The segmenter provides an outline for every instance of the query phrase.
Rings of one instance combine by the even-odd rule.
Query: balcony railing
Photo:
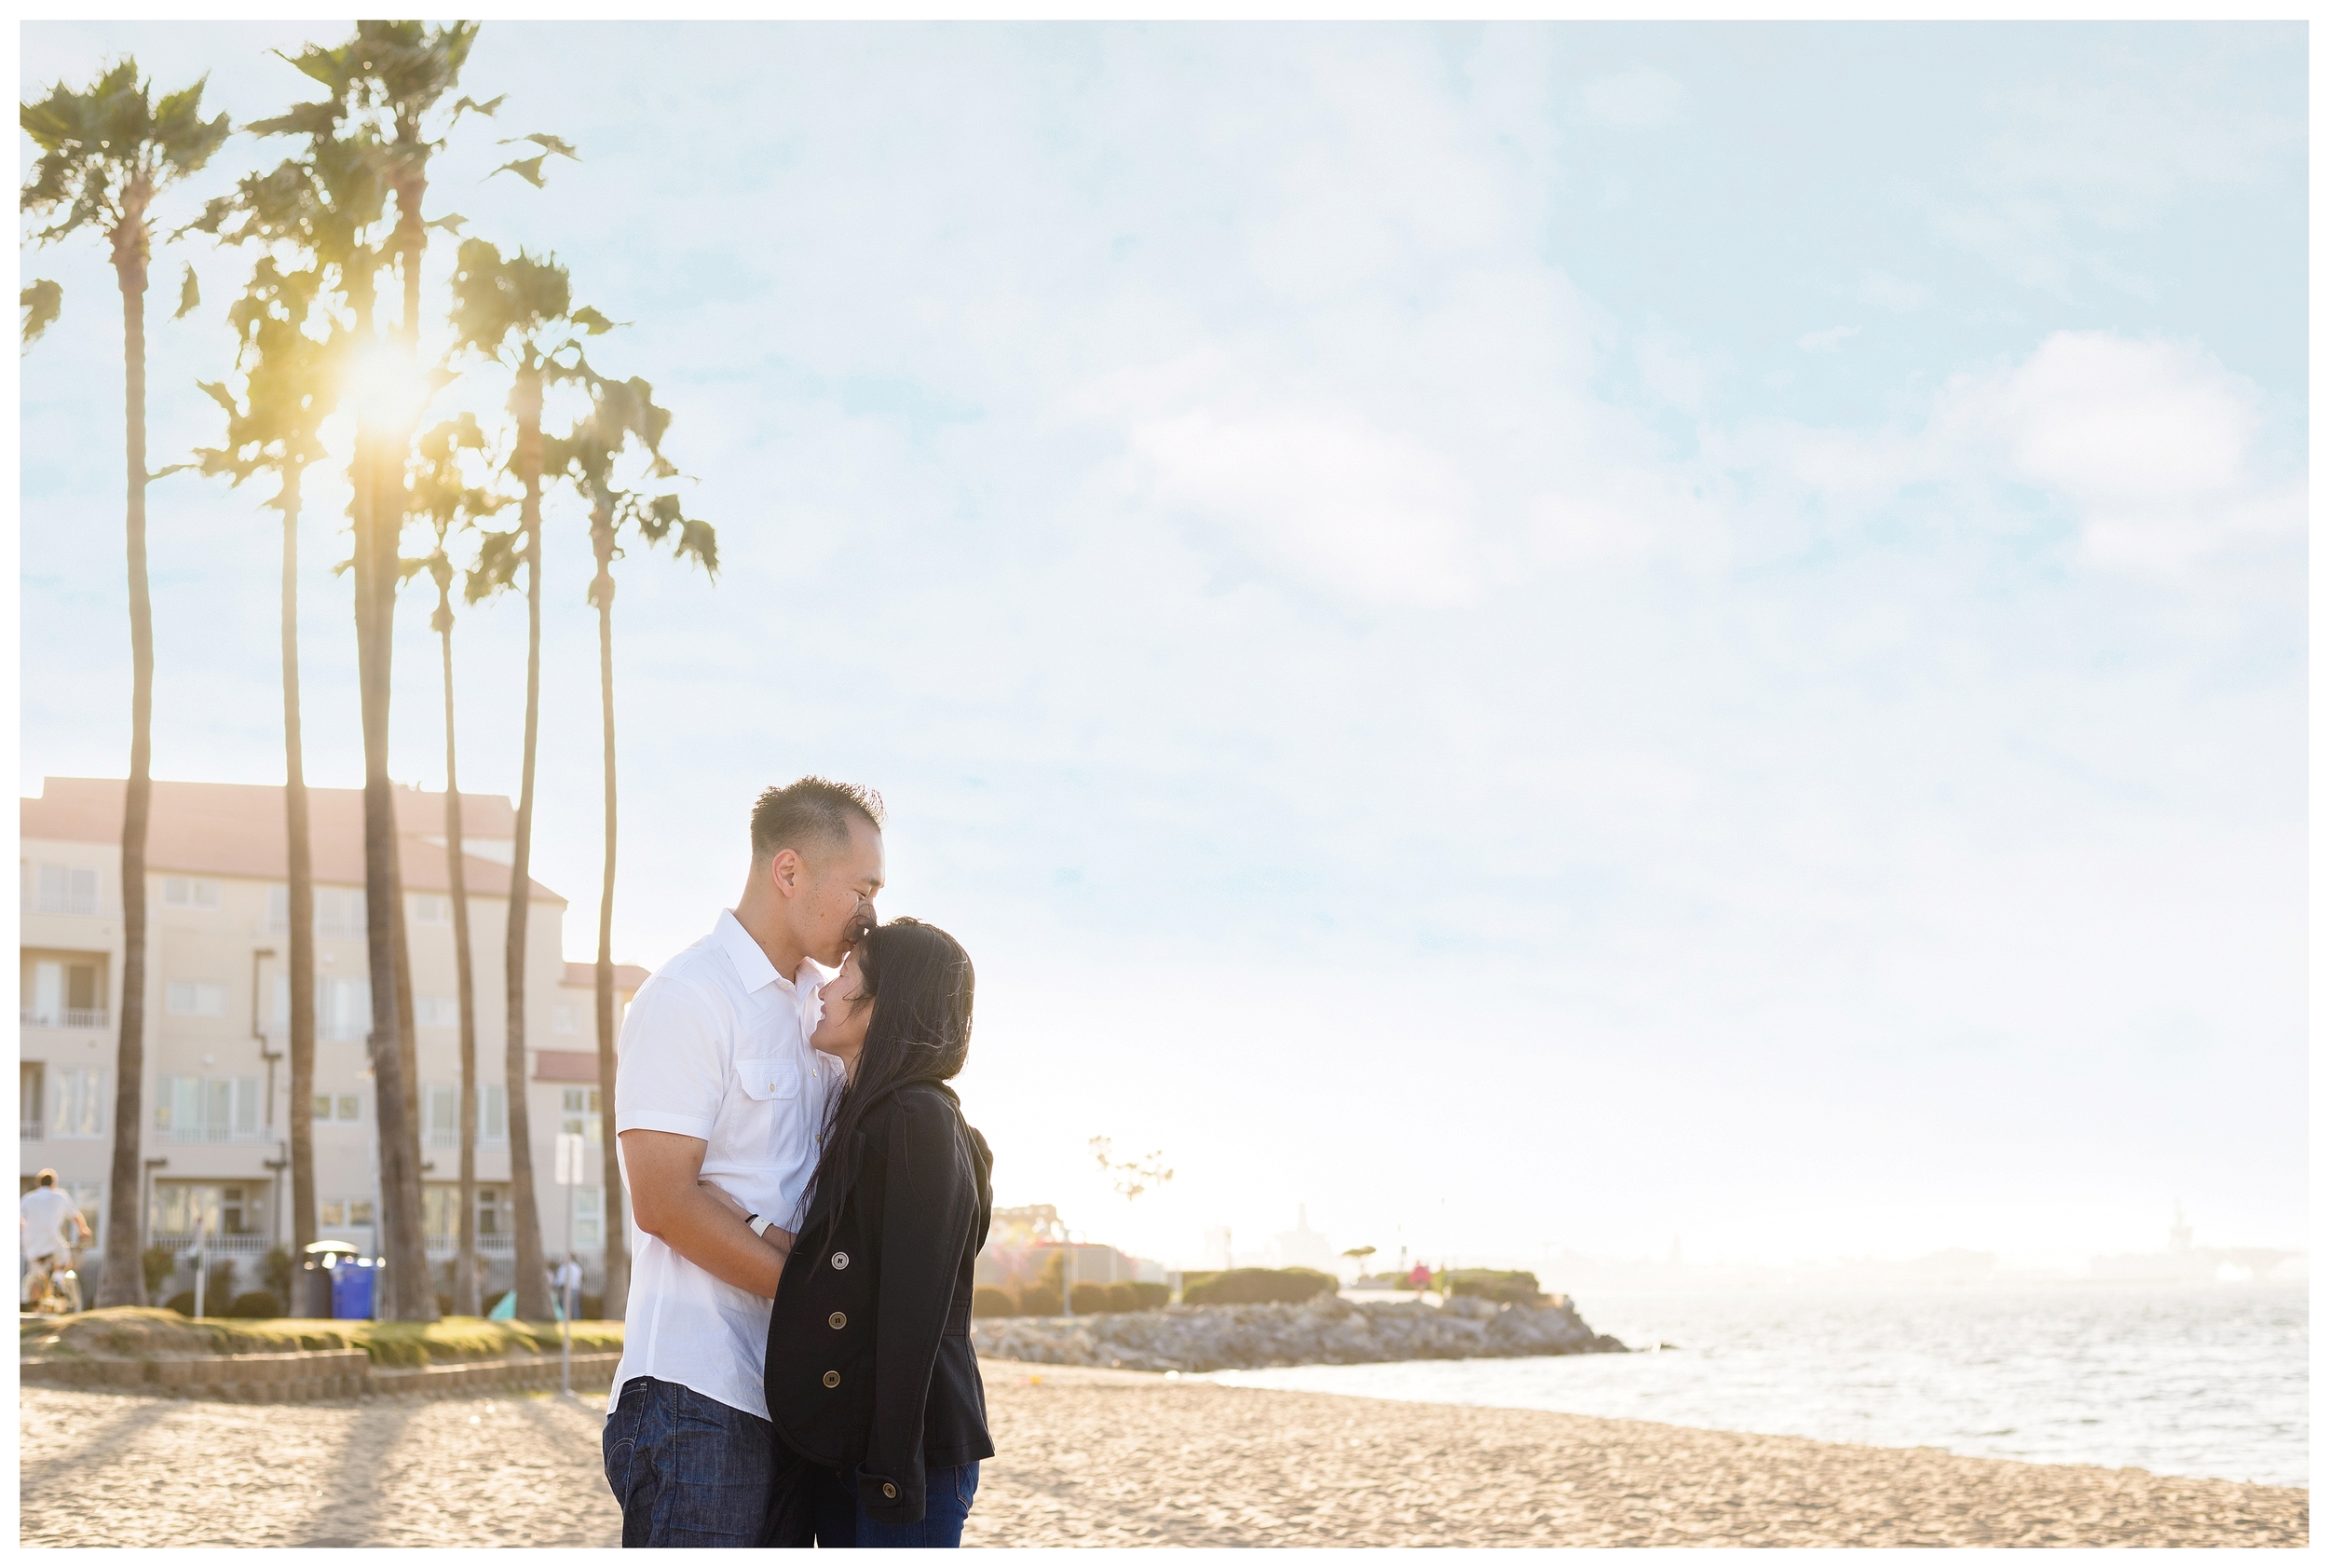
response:
[[[210,1257],[263,1256],[276,1244],[264,1234],[229,1234],[213,1233],[202,1237],[203,1248]],[[192,1233],[150,1233],[148,1246],[165,1248],[175,1253],[186,1253],[193,1250],[197,1239]]]
[[[22,1008],[20,1015],[20,1024],[26,1027],[63,1029],[102,1029],[108,1027],[109,1013],[107,1009],[40,1008]]]
[[[158,1128],[156,1135],[157,1141],[177,1144],[202,1145],[255,1145],[275,1143],[279,1136],[263,1126],[204,1125]]]
[[[477,1239],[477,1250],[480,1256],[505,1257],[512,1255],[514,1250],[513,1239],[506,1235],[480,1235]],[[425,1238],[429,1257],[442,1259],[455,1256],[457,1250],[455,1238],[449,1235],[431,1234]]]
[[[37,1116],[29,1118],[20,1117],[20,1139],[27,1141],[40,1141],[46,1137],[44,1123]]]

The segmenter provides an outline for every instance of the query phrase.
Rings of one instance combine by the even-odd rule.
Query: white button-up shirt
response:
[[[819,1016],[817,989],[828,975],[811,961],[787,980],[731,913],[724,910],[712,932],[671,960],[635,993],[620,1038],[615,1100],[617,1129],[674,1133],[705,1141],[702,1174],[754,1212],[797,1230],[817,1159],[825,1113],[845,1081],[842,1064],[807,1043]],[[633,1223],[627,1225],[632,1258],[624,1350],[608,1400],[610,1412],[626,1381],[644,1376],[678,1384],[738,1410],[766,1418],[763,1368],[771,1302],[717,1279]]]

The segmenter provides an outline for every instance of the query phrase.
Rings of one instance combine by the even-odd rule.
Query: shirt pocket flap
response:
[[[796,1061],[780,1058],[738,1061],[737,1070],[741,1090],[751,1099],[764,1101],[797,1098],[800,1093],[800,1070]]]

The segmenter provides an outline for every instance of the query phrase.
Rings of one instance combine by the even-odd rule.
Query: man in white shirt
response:
[[[766,1407],[763,1369],[771,1301],[808,1194],[828,1108],[844,1083],[841,1063],[810,1048],[819,986],[875,920],[874,900],[883,883],[882,804],[874,792],[811,777],[763,794],[751,815],[752,866],[744,893],[705,936],[663,965],[635,994],[620,1034],[615,1114],[630,1213],[632,1264],[624,1343],[603,1438],[606,1478],[623,1511],[623,1546],[749,1547],[772,1544],[779,1458]],[[747,1219],[704,1187],[732,1197]]]
[[[46,1167],[37,1174],[35,1187],[20,1200],[20,1248],[29,1265],[20,1282],[20,1302],[24,1303],[34,1287],[34,1274],[45,1279],[65,1257],[72,1242],[67,1239],[67,1225],[76,1228],[76,1239],[85,1243],[91,1234],[74,1199],[58,1187],[57,1172]]]

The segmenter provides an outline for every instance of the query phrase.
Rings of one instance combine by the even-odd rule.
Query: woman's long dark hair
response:
[[[872,928],[855,948],[862,990],[838,1005],[870,1005],[873,1010],[853,1077],[831,1113],[810,1199],[810,1219],[831,1212],[844,1196],[855,1133],[871,1107],[896,1088],[916,1081],[943,1082],[958,1075],[966,1061],[973,1013],[974,973],[965,948],[942,929],[906,917]]]

